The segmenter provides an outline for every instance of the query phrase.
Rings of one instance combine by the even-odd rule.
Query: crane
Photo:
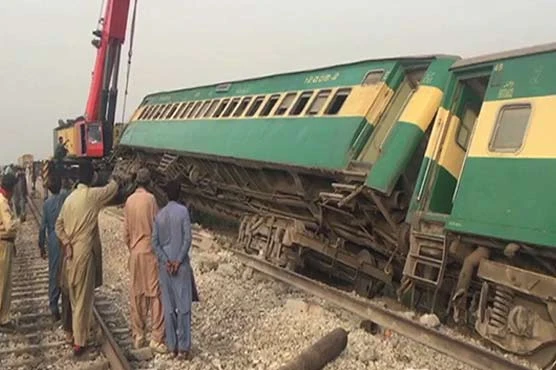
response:
[[[59,125],[54,131],[54,144],[57,148],[62,141],[66,146],[68,159],[87,158],[92,160],[105,158],[111,153],[114,141],[114,127],[118,89],[118,83],[121,51],[125,39],[131,0],[107,0],[104,9],[104,15],[100,18],[98,28],[93,32],[94,38],[91,42],[97,51],[87,102],[84,114],[76,119],[64,121],[59,121]],[[131,34],[134,30],[137,1],[135,1]],[[131,60],[131,48],[128,56]]]
[[[96,38],[91,42],[97,49],[97,54],[85,112],[85,119],[79,122],[80,133],[85,133],[86,140],[82,140],[81,154],[90,157],[103,157],[111,151],[113,143],[113,126],[115,118],[121,49],[125,39],[128,16],[130,4],[130,0],[109,0],[106,6],[102,29],[97,29],[93,33]]]

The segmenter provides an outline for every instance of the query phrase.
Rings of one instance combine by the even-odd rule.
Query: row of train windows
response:
[[[215,118],[240,117],[245,114],[246,117],[284,116],[287,112],[289,116],[298,116],[303,113],[308,116],[319,115],[333,91],[331,89],[316,91],[306,91],[299,93],[292,92],[283,94],[271,94],[264,105],[266,95],[217,99],[201,101],[152,105],[144,109],[139,116],[138,120]],[[337,115],[349,96],[352,88],[340,88],[336,92],[324,110],[323,115]]]
[[[500,111],[489,143],[489,150],[499,152],[515,152],[522,148],[531,113],[531,105],[527,104],[513,104],[503,106]],[[464,114],[456,134],[456,141],[461,148],[467,150],[472,131],[478,117],[478,113],[474,110],[469,108],[465,110]]]

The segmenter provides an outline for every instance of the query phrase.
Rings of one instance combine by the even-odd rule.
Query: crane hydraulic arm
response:
[[[81,139],[81,155],[94,158],[106,156],[111,150],[113,143],[113,127],[115,119],[121,49],[125,40],[130,4],[130,0],[107,0],[104,16],[99,23],[103,26],[92,33],[97,37],[91,42],[98,49],[92,77],[84,119],[77,122],[79,129],[79,135]]]

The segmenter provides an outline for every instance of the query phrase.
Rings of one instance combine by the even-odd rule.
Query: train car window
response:
[[[255,98],[251,106],[248,110],[246,114],[247,117],[251,117],[255,115],[259,109],[262,104],[264,100],[264,96],[259,96]]]
[[[195,117],[196,118],[203,117],[210,105],[210,100],[206,100],[208,101],[204,101],[202,105],[200,110],[197,113]]]
[[[205,117],[211,117],[216,109],[220,100],[218,99],[214,100],[212,100],[208,109],[204,116]]]
[[[160,105],[153,116],[153,119],[156,120],[161,116],[163,110],[165,109],[166,105]]]
[[[233,114],[233,117],[240,117],[245,111],[251,101],[252,97],[245,97],[241,102],[238,107]]]
[[[155,112],[153,116],[153,119],[159,119],[160,115],[161,115],[163,110],[164,110],[165,106],[164,104],[161,104]]]
[[[145,118],[149,120],[151,120],[156,110],[157,108],[158,110],[158,105],[152,105],[150,110],[148,114]]]
[[[162,107],[159,111],[157,115],[157,119],[162,119],[169,106],[170,105],[166,104],[162,106]]]
[[[262,117],[264,117],[268,116],[278,101],[280,97],[280,95],[276,94],[274,95],[272,95],[267,102],[260,113],[261,118]]]
[[[176,103],[172,105],[168,111],[165,117],[166,119],[170,119],[172,118],[174,114],[177,109],[178,105],[177,103]]]
[[[191,109],[189,116],[188,114],[188,118],[193,118],[196,114],[200,107],[202,103],[201,101],[196,101],[194,105],[192,111]]]
[[[162,119],[169,106],[170,105],[166,104],[162,106],[162,107],[157,114],[157,119]]]
[[[179,104],[178,108],[175,113],[172,119],[176,119],[182,115],[183,111],[187,105],[187,103],[183,102]]]
[[[326,116],[327,115],[333,115],[338,114],[348,97],[350,92],[351,92],[351,88],[345,88],[343,89],[339,89],[334,96],[332,100],[329,104],[325,111]]]
[[[495,128],[490,144],[490,151],[513,152],[518,150],[522,147],[531,112],[531,105],[527,104],[516,104],[503,106],[499,113]]]
[[[456,142],[460,147],[466,151],[468,147],[470,137],[478,115],[473,109],[466,107],[464,113],[457,130],[456,137]]]
[[[294,101],[295,97],[298,94],[294,93],[289,93],[285,95],[277,109],[275,113],[276,116],[280,116],[285,114],[288,110]]]
[[[153,118],[154,114],[159,107],[158,105],[153,105],[151,108],[151,109],[147,117],[146,118],[150,120],[151,119]]]
[[[152,105],[148,114],[145,118],[151,120],[155,112],[158,107],[157,105]]]
[[[146,106],[143,110],[138,119],[141,120],[147,119],[146,118],[150,112],[152,108],[152,106]]]
[[[315,115],[319,114],[322,108],[326,102],[329,96],[330,96],[331,90],[321,90],[323,91],[319,91],[315,98],[308,109],[306,115]]]
[[[382,79],[384,75],[384,70],[373,70],[368,72],[362,82],[362,85],[365,86],[374,85],[380,82]]]
[[[142,111],[138,118],[138,120],[143,120],[144,118],[147,114],[150,108],[149,106],[145,106]]]
[[[190,111],[194,104],[194,102],[188,102],[180,117],[178,118],[183,119],[185,119]]]
[[[226,107],[230,99],[224,99],[220,104],[216,110],[213,116],[213,118],[217,118],[220,117],[220,116]]]
[[[223,117],[229,117],[237,106],[238,106],[240,99],[241,98],[233,98],[225,111],[223,115]]]
[[[174,104],[168,104],[163,111],[160,117],[160,119],[167,119],[169,113],[173,105]]]
[[[148,120],[152,120],[152,119],[154,115],[154,114],[158,108],[160,106],[156,105],[153,105],[153,106],[147,117]]]
[[[307,91],[302,93],[301,93],[289,114],[290,115],[297,115],[301,114],[307,105],[313,94],[313,91]]]

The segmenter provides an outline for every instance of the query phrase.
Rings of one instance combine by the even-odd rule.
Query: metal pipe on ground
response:
[[[343,328],[337,328],[306,349],[298,356],[279,369],[280,370],[320,370],[327,364],[337,358],[345,348],[347,344],[347,338],[348,334]]]

